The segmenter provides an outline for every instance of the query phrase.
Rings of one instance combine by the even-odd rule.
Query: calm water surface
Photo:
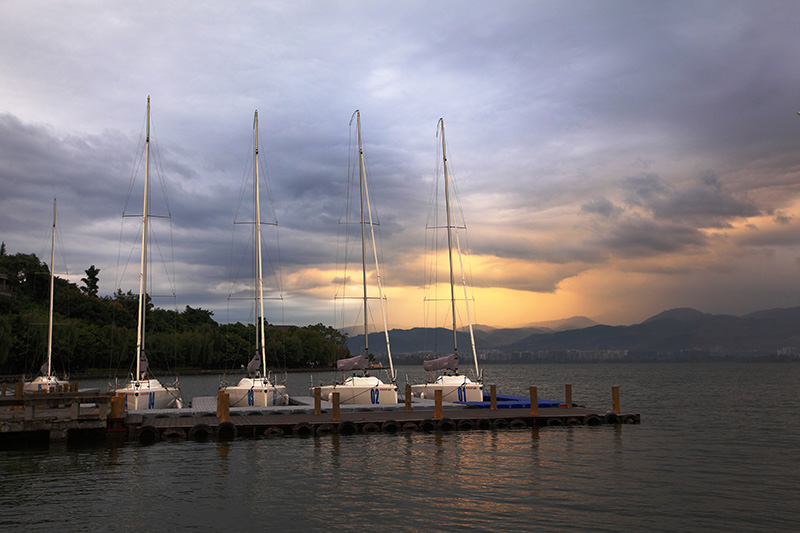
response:
[[[613,384],[622,387],[622,409],[642,413],[641,426],[566,427],[436,434],[377,434],[310,438],[240,439],[230,442],[162,442],[151,445],[54,445],[46,449],[0,451],[0,527],[37,531],[190,529],[256,531],[279,528],[287,531],[372,529],[450,531],[465,528],[490,531],[532,530],[785,531],[797,529],[800,509],[800,363],[689,363],[685,364],[519,365],[485,366],[486,384],[496,383],[501,393],[526,394],[530,385],[536,385],[542,398],[563,399],[564,383],[571,383],[575,402],[609,410]],[[186,377],[180,380],[185,397],[215,395],[218,377]],[[287,384],[291,394],[308,395],[309,374],[291,374]],[[421,375],[416,369],[400,367],[400,385]]]

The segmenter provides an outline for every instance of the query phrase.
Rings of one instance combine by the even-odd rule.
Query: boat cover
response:
[[[423,361],[423,368],[428,371],[443,370],[458,370],[458,357],[455,353],[447,356],[431,360]]]
[[[140,376],[136,379],[143,379],[146,374],[149,367],[149,363],[144,351],[143,349],[140,354],[140,359],[139,366]]]
[[[341,359],[337,361],[337,369],[345,371],[356,370],[366,370],[369,366],[369,359],[364,355],[360,355],[355,357],[345,359]]]
[[[249,375],[256,373],[260,367],[261,361],[260,355],[258,351],[256,351],[255,355],[250,361],[247,366],[246,372]]]

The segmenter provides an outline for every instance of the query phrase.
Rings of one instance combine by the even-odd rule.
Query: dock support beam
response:
[[[565,408],[571,408],[573,403],[572,400],[572,388],[571,384],[565,384]]]
[[[314,387],[314,415],[321,415],[321,387]]]
[[[230,422],[230,394],[225,392],[221,391],[218,394],[218,400],[217,415],[221,422]]]
[[[340,421],[340,392],[332,392],[332,402],[333,406],[332,411],[332,421],[336,422]]]
[[[492,384],[491,386],[490,384],[490,410],[496,410],[497,408],[497,402],[496,385]]]
[[[406,384],[405,389],[405,412],[411,412],[412,395],[411,390],[411,386],[410,384]]]
[[[530,412],[531,416],[539,416],[538,405],[538,390],[536,386],[530,386],[530,407],[531,411]]]
[[[435,393],[435,405],[433,419],[442,419],[442,389],[437,389],[433,392]]]
[[[614,414],[621,414],[620,401],[619,390],[619,386],[612,386],[612,406]]]

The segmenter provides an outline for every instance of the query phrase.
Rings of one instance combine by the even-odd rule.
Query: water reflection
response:
[[[309,531],[384,529],[419,530],[619,530],[671,528],[677,530],[792,530],[799,512],[794,481],[800,476],[800,424],[790,415],[800,409],[796,386],[800,378],[800,365],[606,365],[487,366],[485,370],[501,391],[526,395],[529,385],[538,385],[541,398],[561,397],[564,383],[572,383],[574,401],[609,408],[611,385],[621,385],[623,407],[644,413],[642,426],[548,427],[520,430],[385,434],[296,438],[238,439],[224,443],[191,441],[68,446],[0,451],[0,527],[39,530],[67,524],[66,529],[136,529],[145,515],[153,528],[182,530],[190,527],[259,529],[267,516],[270,527]],[[307,395],[307,376],[289,375],[290,387],[296,377]],[[181,381],[204,391],[201,377]]]

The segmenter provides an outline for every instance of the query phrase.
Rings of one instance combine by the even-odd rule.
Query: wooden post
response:
[[[123,411],[124,400],[123,396],[118,394],[111,398],[111,412],[110,417],[116,419],[121,417],[122,409]]]
[[[109,413],[110,407],[109,403],[103,402],[97,403],[98,411],[98,418],[103,421],[107,420]],[[78,405],[77,409],[78,415],[80,412],[80,402],[76,401],[73,405]]]
[[[612,399],[613,413],[617,414],[621,413],[620,403],[619,390],[619,386],[612,386]]]
[[[80,413],[80,401],[76,399],[70,404],[71,420],[76,421],[79,419]],[[98,411],[101,405],[98,404]],[[104,418],[103,416],[99,418]]]
[[[490,387],[490,410],[496,410],[497,408],[497,404],[496,406],[497,401],[496,394],[496,385],[492,384]]]
[[[411,390],[411,386],[410,384],[406,384],[405,389],[405,412],[410,412],[411,410],[412,396]]]
[[[223,390],[222,389],[218,389],[217,396],[217,400],[216,417],[219,418],[221,417],[220,402],[220,397],[223,392]]]
[[[433,418],[436,419],[442,419],[442,389],[435,389],[435,406]]]
[[[16,382],[15,384],[15,388],[14,397],[20,400],[23,396],[24,388],[24,382]]]
[[[565,408],[571,408],[573,403],[572,400],[572,388],[571,384],[565,384]]]
[[[314,415],[321,415],[321,387],[314,387]]]
[[[218,410],[220,422],[230,422],[230,397],[229,393],[224,392],[220,392],[218,396]]]
[[[333,406],[332,411],[332,421],[336,422],[340,421],[340,392],[332,392],[332,402]]]
[[[530,407],[531,411],[530,412],[531,416],[539,416],[538,405],[538,389],[534,386],[530,386]]]
[[[7,393],[7,384],[8,383],[4,382],[2,384],[2,396],[5,397]]]

